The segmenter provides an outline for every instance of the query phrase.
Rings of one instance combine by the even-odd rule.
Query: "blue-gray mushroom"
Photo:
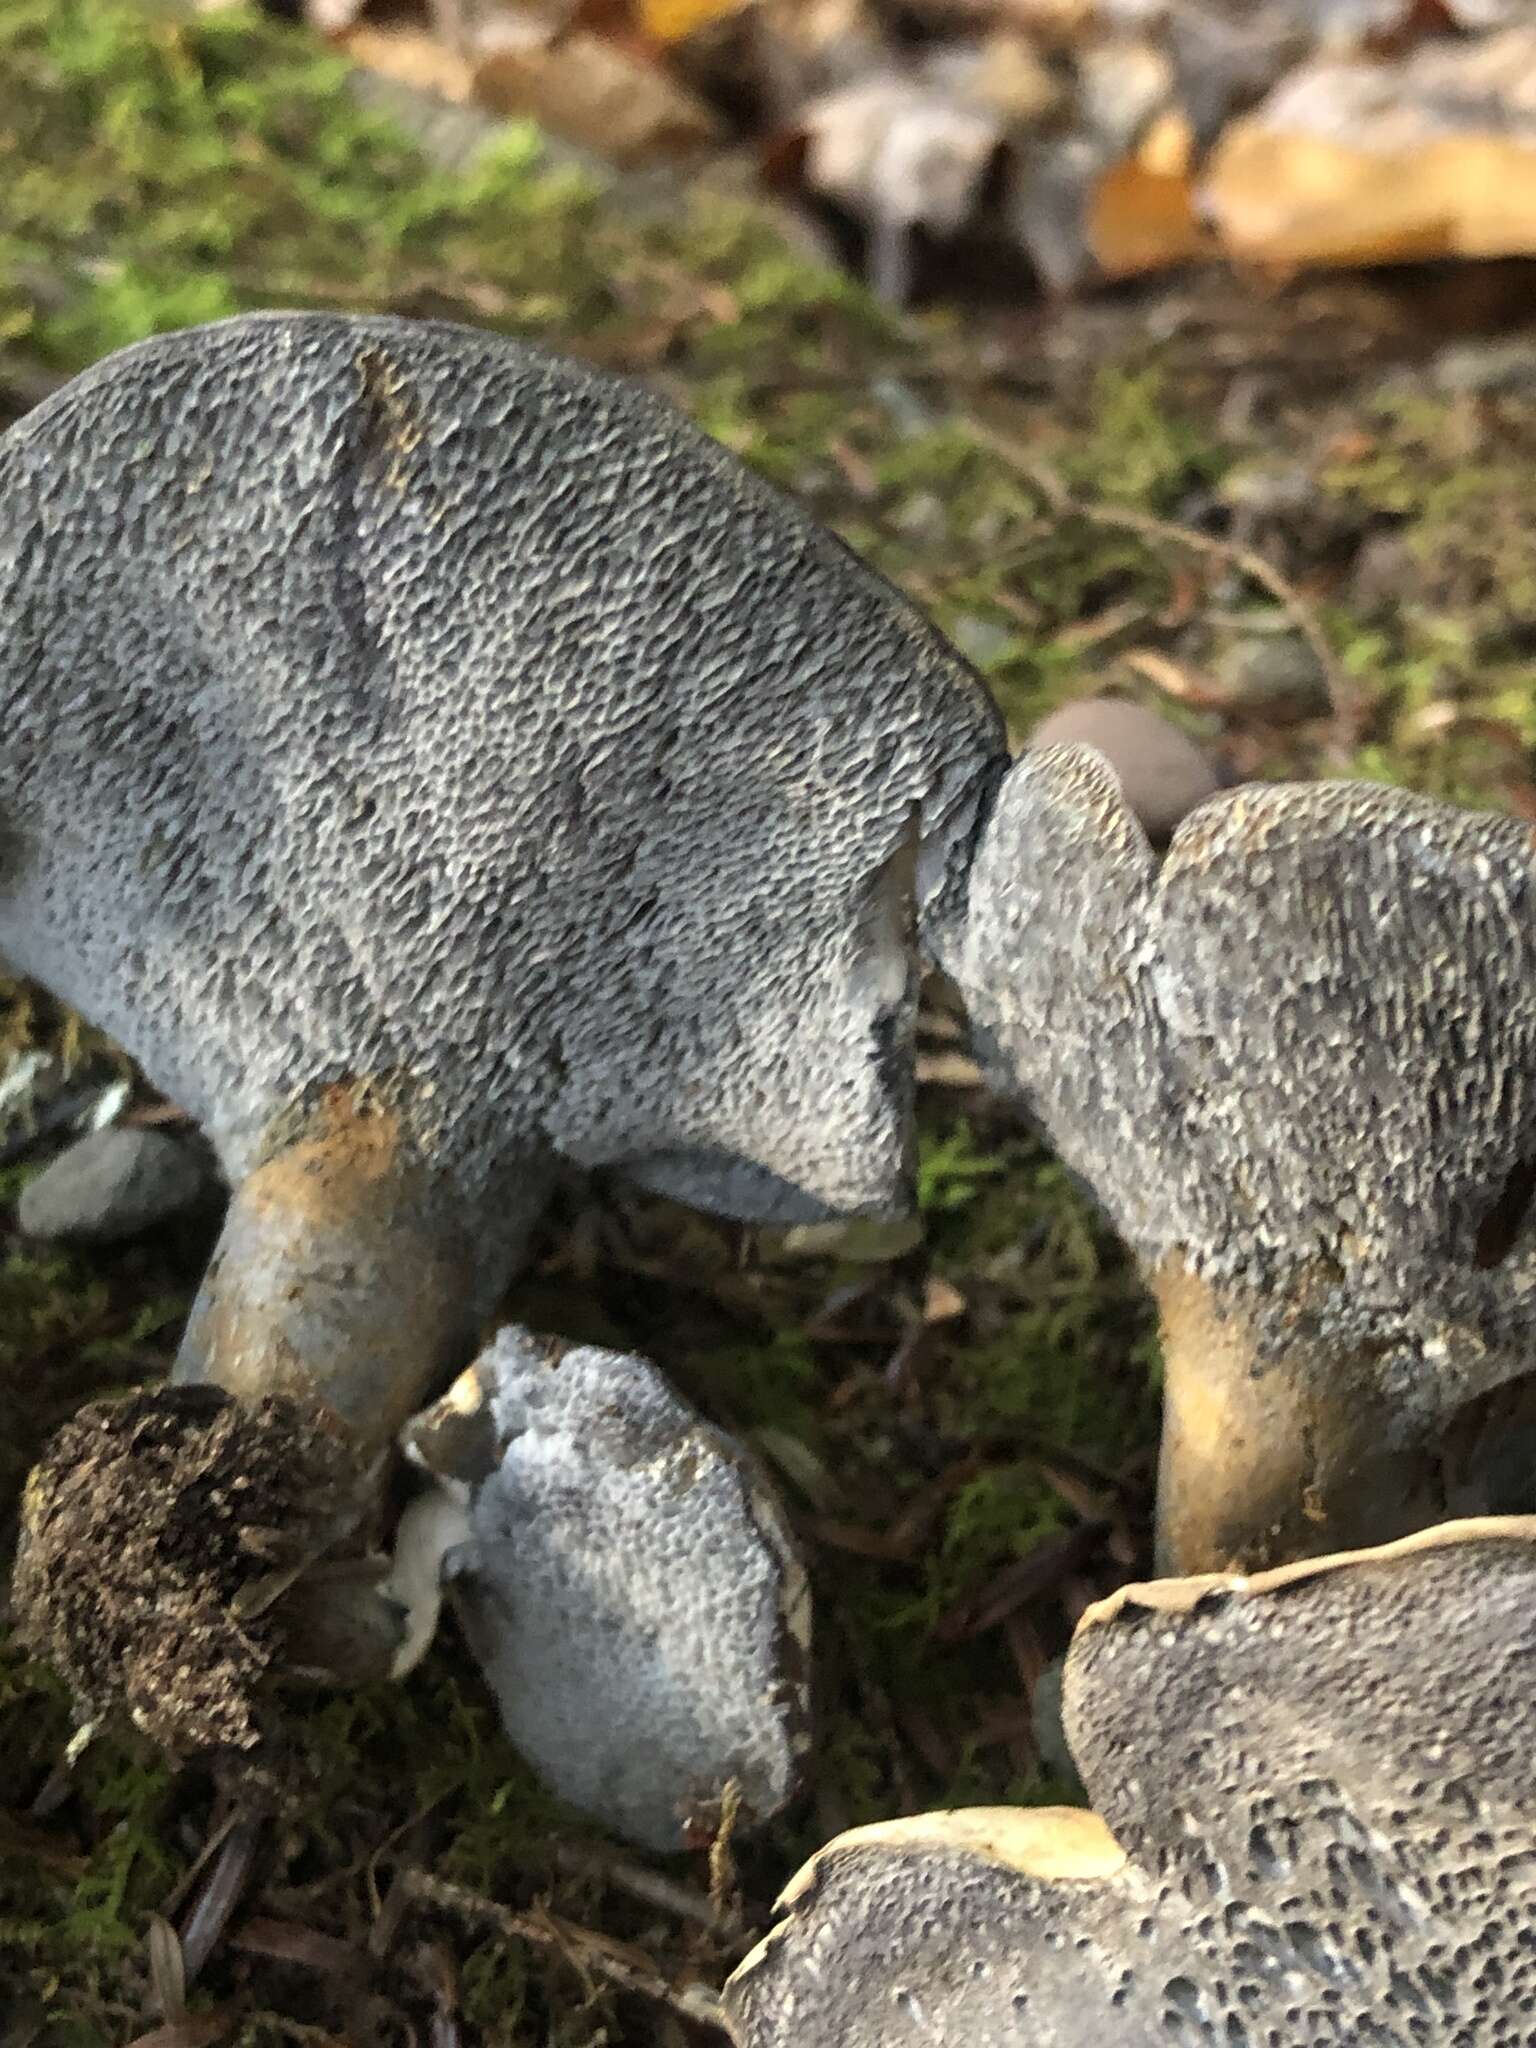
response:
[[[1181,1571],[1253,1566],[1384,1538],[1448,1515],[1536,1505],[1536,1439],[1529,1410],[1536,1234],[1536,855],[1528,824],[1370,783],[1252,786],[1211,798],[1184,821],[1160,864],[1102,760],[1088,750],[1043,748],[1017,762],[992,806],[970,875],[969,916],[952,967],[994,1082],[1024,1099],[1136,1253],[1161,1310],[1166,1368],[1159,1535],[1162,1568]]]
[[[509,1736],[551,1789],[627,1836],[664,1852],[710,1840],[728,1810],[742,1826],[773,1815],[794,1792],[809,1745],[810,1596],[804,1571],[773,1491],[752,1456],[678,1397],[645,1359],[592,1347],[540,1342],[509,1328],[404,1435],[408,1453],[440,1481],[440,1498],[461,1498],[463,1521],[444,1557],[449,1592],[470,1644],[494,1689]]]
[[[726,1986],[726,2015],[738,2048],[896,2048],[1148,2048],[1155,2042],[1270,2048],[1349,2042],[1392,2048],[1451,2041],[1473,2048],[1536,2041],[1536,1812],[1528,1766],[1536,1719],[1536,1519],[1496,1518],[1447,1524],[1387,1546],[1298,1564],[1252,1578],[1209,1576],[1128,1587],[1084,1616],[1067,1665],[1069,1740],[1096,1809],[986,1809],[929,1814],[855,1830],[828,1845],[787,1889],[782,1920]]]
[[[634,386],[482,331],[391,319],[270,313],[141,343],[83,374],[0,439],[0,668],[8,698],[0,771],[0,950],[115,1037],[209,1135],[233,1192],[228,1217],[186,1332],[175,1377],[224,1389],[253,1413],[310,1406],[350,1430],[360,1473],[370,1471],[409,1416],[468,1358],[519,1260],[557,1165],[611,1168],[719,1214],[774,1223],[900,1210],[911,1199],[913,1040],[920,931],[931,952],[960,912],[971,840],[1006,760],[1000,723],[980,681],[894,590],[671,408]],[[48,1603],[44,1556],[85,1558],[61,1539],[37,1549],[30,1599]]]

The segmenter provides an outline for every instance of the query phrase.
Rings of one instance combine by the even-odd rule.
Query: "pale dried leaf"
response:
[[[475,95],[472,67],[434,35],[423,29],[399,23],[383,27],[362,23],[350,29],[340,40],[350,60],[371,72],[412,89],[461,105],[469,103]]]
[[[185,2015],[187,1982],[185,1960],[179,1935],[171,1924],[160,1914],[152,1912],[148,1915],[147,1946],[150,1978],[156,2003],[165,2020],[175,2022]]]
[[[1077,77],[1077,114],[1080,121],[1106,145],[1118,151],[1130,148],[1158,113],[1168,107],[1175,89],[1174,67],[1168,52],[1148,39],[1112,36],[1089,46],[1079,58]]]
[[[1003,136],[997,115],[918,75],[890,73],[820,99],[805,110],[803,124],[807,138],[805,176],[814,191],[841,204],[861,220],[925,228],[938,235],[952,235],[965,225],[975,204],[982,178]]]
[[[977,50],[971,92],[977,104],[992,111],[1013,130],[1033,127],[1058,113],[1063,104],[1065,85],[1060,74],[1044,61],[1034,40],[1006,26],[985,37]]]
[[[707,106],[676,79],[625,46],[580,29],[544,47],[510,31],[487,32],[473,56],[475,95],[495,110],[534,117],[558,133],[621,163],[687,153],[719,140],[719,124]]]
[[[919,1054],[916,1066],[916,1078],[921,1085],[966,1089],[981,1086],[982,1075],[978,1064],[967,1055],[957,1052]]]

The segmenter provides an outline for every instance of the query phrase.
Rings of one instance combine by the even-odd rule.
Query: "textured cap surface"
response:
[[[1067,1707],[1073,1750],[1098,1811],[941,1813],[856,1832],[825,1849],[785,1895],[791,1913],[726,1987],[732,2031],[744,2048],[837,2043],[839,2048],[1145,2048],[1169,2042],[1275,2048],[1328,2043],[1489,2048],[1536,2042],[1536,1807],[1528,1764],[1536,1727],[1536,1521],[1454,1523],[1423,1538],[1248,1580],[1171,1581],[1128,1590],[1086,1617],[1068,1663]]]
[[[805,1578],[774,1499],[744,1452],[676,1396],[643,1358],[586,1347],[563,1350],[508,1328],[440,1401],[406,1430],[407,1447],[431,1471],[469,1487],[469,1539],[446,1559],[451,1591],[470,1643],[496,1692],[509,1736],[557,1794],[650,1848],[673,1851],[713,1833],[727,1785],[735,1781],[745,1822],[768,1817],[792,1794],[807,1747],[810,1608]]]
[[[1027,754],[1005,780],[972,872],[969,927],[955,974],[970,1001],[993,1072],[1036,1111],[1065,1158],[1087,1178],[1165,1296],[1165,1324],[1195,1329],[1213,1354],[1229,1347],[1243,1372],[1288,1374],[1300,1428],[1317,1400],[1355,1419],[1323,1427],[1346,1464],[1362,1444],[1410,1446],[1472,1398],[1530,1370],[1530,1315],[1536,1295],[1536,1219],[1525,1212],[1536,1173],[1536,858],[1528,825],[1377,785],[1252,786],[1210,800],[1184,824],[1159,868],[1104,765],[1081,748]],[[1209,1408],[1190,1420],[1215,1443],[1227,1424]]]
[[[0,946],[113,1034],[212,1132],[239,1179],[274,1113],[318,1082],[381,1077],[409,1106],[418,1142],[468,1184],[540,1138],[580,1163],[618,1163],[705,1207],[795,1217],[898,1200],[906,1178],[914,911],[940,927],[954,908],[977,806],[1001,769],[1001,730],[980,682],[896,594],[733,458],[644,391],[501,338],[433,323],[284,314],[244,318],[138,345],[79,378],[0,441],[0,669],[10,695],[0,778],[5,877]]]

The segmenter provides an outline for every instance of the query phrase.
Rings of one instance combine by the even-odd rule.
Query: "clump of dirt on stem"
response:
[[[324,1548],[356,1478],[347,1440],[312,1409],[285,1396],[242,1405],[211,1386],[164,1387],[86,1406],[56,1434],[28,1480],[13,1588],[14,1613],[25,1642],[65,1677],[82,1724],[126,1718],[174,1757],[257,1751],[266,1734],[261,1694],[282,1643],[266,1588],[280,1586]]]

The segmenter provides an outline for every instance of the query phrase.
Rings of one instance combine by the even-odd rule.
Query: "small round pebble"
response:
[[[108,1243],[135,1236],[192,1204],[209,1184],[209,1169],[197,1147],[160,1131],[120,1126],[93,1132],[67,1147],[20,1194],[17,1215],[21,1231],[28,1236],[85,1243]]]
[[[1072,702],[1047,715],[1030,735],[1029,746],[1080,744],[1093,746],[1106,758],[1119,779],[1127,801],[1154,844],[1165,844],[1184,815],[1225,786],[1216,762],[1178,728],[1132,701],[1100,696]]]

